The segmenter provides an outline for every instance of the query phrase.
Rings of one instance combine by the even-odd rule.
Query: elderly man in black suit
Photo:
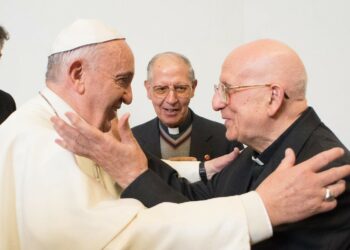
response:
[[[193,68],[188,58],[178,53],[172,52],[165,52],[155,55],[150,61],[147,68],[147,79],[144,84],[147,91],[147,96],[152,102],[157,117],[132,129],[134,135],[142,148],[160,158],[168,159],[168,158],[188,156],[193,157],[200,161],[204,161],[229,153],[236,147],[242,148],[242,145],[236,141],[228,141],[225,137],[225,128],[222,124],[207,119],[197,115],[189,108],[190,101],[194,94],[197,86],[197,82]]]
[[[181,54],[174,52],[164,52],[156,55],[149,61],[147,69],[147,79],[144,83],[148,97],[152,103],[157,117],[149,121],[137,126],[132,129],[134,135],[143,150],[157,157],[174,161],[166,161],[182,176],[193,182],[200,179],[205,180],[223,168],[220,167],[212,168],[207,164],[205,168],[202,163],[199,168],[185,166],[176,162],[190,160],[206,161],[230,153],[237,147],[235,154],[238,154],[238,149],[243,149],[243,145],[235,140],[230,141],[225,138],[225,129],[224,125],[214,121],[209,120],[194,113],[189,107],[190,102],[195,93],[197,82],[193,68],[188,58]]]
[[[157,172],[162,172],[162,177],[191,200],[197,200],[239,194],[256,189],[260,183],[274,171],[284,156],[284,151],[288,148],[292,148],[296,154],[296,163],[301,162],[322,151],[334,147],[343,147],[346,154],[336,162],[329,164],[328,168],[343,164],[350,164],[350,153],[329,128],[325,126],[312,108],[308,107],[305,95],[307,79],[306,71],[300,58],[293,50],[283,43],[272,40],[259,40],[241,46],[228,55],[223,65],[219,83],[216,87],[216,92],[213,99],[213,108],[221,113],[227,129],[226,136],[229,140],[238,140],[249,146],[240,155],[231,167],[227,167],[206,184],[200,183],[189,185],[182,181],[175,181],[176,177],[170,179],[171,171],[166,176],[164,168],[155,168]],[[334,211],[324,214],[315,216],[303,221],[274,228],[274,236],[270,239],[254,246],[253,249],[350,249],[350,191],[348,187],[346,192],[338,198],[338,206]],[[152,201],[154,205],[162,200],[155,201],[154,195],[145,193],[145,189],[138,191],[138,187],[144,186],[141,177],[137,183],[124,192],[123,197],[136,197],[146,202]],[[153,189],[163,193],[161,197],[166,197],[165,189],[160,185]],[[330,194],[332,190],[325,188],[325,200]]]

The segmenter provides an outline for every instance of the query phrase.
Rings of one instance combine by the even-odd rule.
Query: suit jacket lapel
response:
[[[160,144],[160,138],[159,125],[159,121],[157,117],[150,122],[149,126],[145,127],[145,128],[142,145],[143,144],[144,145],[144,149],[150,152],[153,152],[156,156],[161,157]]]
[[[190,151],[190,155],[193,156],[197,157],[199,161],[204,161],[203,157],[207,154],[210,156],[212,155],[210,141],[212,134],[208,134],[209,129],[208,131],[206,128],[206,123],[205,121],[201,121],[202,119],[198,116],[192,112],[193,118],[192,126],[191,139]]]

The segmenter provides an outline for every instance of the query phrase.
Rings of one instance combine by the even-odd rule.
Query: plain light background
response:
[[[182,53],[191,60],[199,83],[196,93],[190,105],[195,112],[210,119],[221,121],[220,114],[213,111],[211,107],[211,100],[213,93],[213,84],[218,82],[221,64],[228,53],[235,47],[245,42],[261,38],[271,38],[280,40],[288,44],[299,53],[307,68],[309,79],[307,97],[310,105],[314,107],[323,121],[330,127],[346,146],[350,146],[349,120],[350,94],[349,80],[350,36],[350,1],[344,0],[165,0],[102,0],[98,1],[72,0],[51,1],[47,0],[0,0],[0,22],[10,33],[10,40],[6,42],[0,64],[0,88],[12,94],[19,106],[35,95],[43,87],[47,60],[51,45],[59,31],[78,18],[94,18],[99,19],[121,31],[127,38],[136,58],[136,73],[132,84],[134,97],[133,102],[129,107],[124,105],[120,113],[131,112],[131,125],[137,125],[155,117],[151,103],[147,98],[143,84],[146,74],[146,64],[154,54],[165,51],[174,51]]]

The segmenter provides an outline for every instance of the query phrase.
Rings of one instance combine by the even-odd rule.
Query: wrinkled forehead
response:
[[[284,78],[284,75],[287,74],[286,68],[294,67],[290,51],[284,50],[276,50],[248,48],[243,48],[232,52],[226,59],[223,64],[221,74],[222,81],[240,82],[244,81],[249,83],[278,81],[280,78]]]
[[[182,59],[177,57],[173,55],[163,55],[155,60],[152,67],[151,66],[151,71],[154,72],[166,73],[169,71],[182,71],[186,73],[188,72],[189,68],[189,67]]]
[[[115,41],[110,41],[99,45],[96,49],[98,50],[99,58],[100,67],[106,67],[110,66],[115,67],[124,67],[128,68],[133,71],[134,69],[134,57],[132,52],[125,40],[113,40]]]

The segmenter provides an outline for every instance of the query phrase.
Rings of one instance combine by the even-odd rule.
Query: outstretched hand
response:
[[[130,115],[126,114],[121,117],[118,122],[112,123],[112,129],[111,133],[104,133],[87,123],[76,114],[70,112],[65,114],[71,123],[70,125],[60,118],[55,116],[51,118],[55,129],[61,137],[61,139],[55,139],[56,143],[68,150],[76,154],[89,158],[94,161],[104,169],[122,188],[126,187],[147,169],[147,160],[142,150],[133,135],[129,126],[128,121]]]
[[[270,218],[272,225],[276,225],[298,221],[318,213],[325,212],[334,209],[337,204],[336,199],[330,200],[325,200],[326,187],[329,189],[335,198],[345,191],[345,180],[340,180],[350,174],[350,165],[346,165],[329,169],[324,171],[319,171],[324,167],[344,154],[344,150],[340,148],[334,148],[320,153],[306,161],[294,166],[295,162],[295,154],[291,149],[287,149],[285,153],[285,157],[276,170],[267,178],[260,185],[257,190],[264,203]]]
[[[205,167],[207,175],[207,179],[209,180],[213,177],[212,176],[219,172],[226,167],[239,156],[240,153],[239,148],[235,147],[233,151],[229,153],[224,155],[205,162]]]

